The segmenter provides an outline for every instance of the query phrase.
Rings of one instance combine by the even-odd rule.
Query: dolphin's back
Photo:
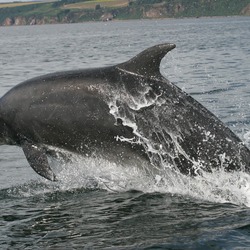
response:
[[[93,138],[95,130],[97,132],[96,137],[99,132],[111,133],[110,128],[115,122],[115,118],[110,114],[108,105],[104,97],[102,98],[101,93],[104,89],[105,84],[108,80],[105,74],[107,70],[112,71],[112,69],[103,68],[105,69],[81,70],[77,71],[61,72],[40,77],[35,78],[24,82],[18,85],[1,98],[1,104],[5,114],[5,121],[16,131],[21,135],[23,134],[27,137],[37,142],[48,144],[56,144],[61,145],[64,136],[69,145],[78,138],[81,140],[86,137],[90,133]],[[101,112],[105,113],[105,116],[101,115]]]

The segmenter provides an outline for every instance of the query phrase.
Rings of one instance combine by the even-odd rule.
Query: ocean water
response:
[[[21,149],[13,146],[0,146],[0,249],[250,249],[250,175],[243,173],[225,173],[223,170],[205,174],[201,177],[173,176],[159,185],[160,176],[151,179],[135,167],[126,169],[113,163],[98,159],[76,157],[72,163],[50,162],[58,173],[59,183],[52,183],[40,177],[29,167]],[[113,65],[127,60],[144,49],[153,45],[166,42],[176,43],[177,47],[164,58],[161,65],[161,71],[164,76],[190,94],[218,117],[250,147],[250,43],[250,17],[227,17],[217,18],[146,20],[115,22],[13,27],[0,27],[0,96],[22,81],[37,76],[57,71]]]

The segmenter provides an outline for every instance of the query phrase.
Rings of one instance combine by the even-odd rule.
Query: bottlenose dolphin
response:
[[[162,76],[160,72],[160,62],[165,55],[174,48],[174,44],[167,43],[154,46],[145,50],[127,62],[108,67],[59,72],[38,77],[28,80],[14,87],[0,99],[0,143],[4,144],[21,146],[30,165],[38,174],[50,180],[56,180],[56,177],[49,165],[47,157],[51,146],[88,156],[99,155],[117,163],[149,162],[150,166],[160,169],[167,165],[184,174],[198,174],[200,170],[210,171],[214,168],[223,168],[227,171],[240,170],[249,170],[250,152],[237,136],[209,111],[190,96]]]

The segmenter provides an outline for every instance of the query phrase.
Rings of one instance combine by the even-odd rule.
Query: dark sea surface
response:
[[[222,170],[209,173],[194,178],[185,176],[173,177],[159,184],[160,175],[152,179],[133,166],[125,169],[121,166],[99,159],[83,159],[79,157],[72,163],[51,162],[58,174],[59,182],[53,183],[40,177],[29,167],[21,148],[12,146],[0,146],[0,249],[217,249],[250,249],[250,175],[243,173],[226,173]],[[22,81],[37,76],[57,71],[113,65],[127,60],[148,47],[157,44],[167,42],[175,43],[177,47],[164,58],[161,65],[161,71],[164,76],[190,94],[216,115],[250,147],[250,17],[229,17],[223,18],[173,19],[53,25],[8,27],[0,27],[0,96]]]

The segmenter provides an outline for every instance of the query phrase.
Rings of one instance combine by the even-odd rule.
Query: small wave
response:
[[[192,96],[199,95],[210,95],[217,94],[229,91],[230,90],[232,89],[228,88],[219,88],[217,89],[210,90],[206,91],[192,92],[190,92],[191,97]]]
[[[41,194],[44,194],[48,192],[52,192],[54,191],[51,185],[48,183],[42,181],[36,180],[32,180],[27,182],[26,183],[15,186],[14,186],[0,190],[0,200],[2,200],[10,198],[10,199],[15,198],[25,198]]]

